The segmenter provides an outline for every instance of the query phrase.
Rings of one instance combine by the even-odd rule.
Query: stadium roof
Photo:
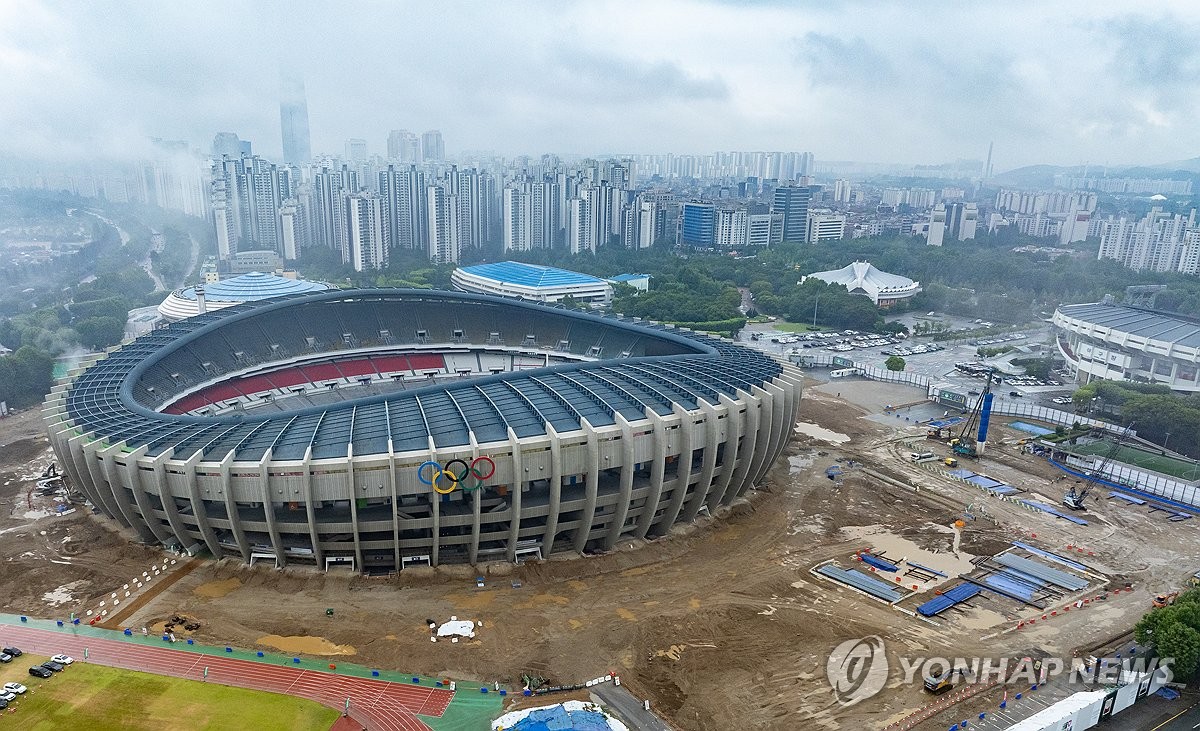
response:
[[[258,272],[251,272],[246,274],[204,286],[205,299],[209,301],[252,301],[285,295],[325,290],[330,287],[323,283],[282,277]],[[177,295],[185,299],[193,300],[197,298],[195,287],[178,290]]]
[[[1196,348],[1200,348],[1200,323],[1174,316],[1130,307],[1094,303],[1090,304],[1061,305],[1058,309],[1064,316],[1084,321],[1094,325],[1150,339]]]
[[[584,274],[556,268],[513,261],[475,265],[461,268],[463,272],[505,283],[527,287],[544,287],[603,284],[603,280]]]
[[[906,277],[881,271],[868,262],[854,262],[840,269],[813,273],[808,277],[814,277],[831,284],[843,285],[851,292],[862,292],[877,301],[883,296],[893,295],[904,296],[920,291],[920,284]]]
[[[526,437],[580,429],[584,420],[595,427],[615,424],[618,415],[632,422],[645,420],[647,409],[666,416],[678,405],[690,409],[759,387],[783,373],[780,364],[763,353],[699,333],[677,331],[664,326],[471,293],[382,289],[324,291],[234,305],[217,313],[200,314],[138,338],[88,368],[70,384],[66,399],[67,416],[80,431],[133,450],[145,445],[151,457],[169,451],[179,460],[200,452],[207,459],[259,460],[269,449],[273,459],[303,459],[311,446],[312,459],[386,453],[460,447],[506,439],[509,432]],[[464,328],[485,340],[492,329],[517,330],[519,338],[531,331],[549,339],[568,334],[573,352],[598,352],[591,359],[464,379],[450,379],[404,390],[258,416],[249,411],[228,415],[176,415],[156,411],[165,399],[248,366],[253,349],[264,353],[262,367],[274,368],[271,339],[305,358],[346,356],[340,340],[347,328],[374,328],[401,317],[408,327]],[[316,334],[330,350],[304,353]],[[640,343],[642,356],[627,353]],[[414,347],[398,341],[397,352]]]

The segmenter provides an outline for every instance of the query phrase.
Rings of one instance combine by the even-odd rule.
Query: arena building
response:
[[[800,398],[800,373],[766,354],[706,335],[660,325],[475,294],[427,290],[332,290],[243,304],[173,323],[77,368],[48,395],[45,417],[54,451],[73,483],[100,510],[150,542],[252,563],[345,565],[372,572],[396,571],[407,565],[515,559],[525,555],[606,550],[623,541],[657,536],[737,498],[761,480],[788,442]]]
[[[233,306],[244,302],[261,300],[285,295],[326,290],[330,287],[323,283],[294,279],[258,272],[251,272],[214,283],[173,290],[157,308],[164,321],[173,322],[200,314]]]
[[[1163,384],[1179,392],[1200,392],[1200,322],[1162,313],[1125,306],[1095,303],[1059,306],[1052,317],[1058,350],[1081,384],[1097,379]]]
[[[841,269],[814,273],[806,276],[801,281],[811,277],[833,284],[845,286],[850,293],[867,296],[879,307],[887,308],[905,299],[911,298],[921,291],[920,283],[902,276],[888,273],[877,269],[867,262],[855,262]]]
[[[569,296],[580,303],[602,306],[612,303],[613,286],[607,281],[583,274],[561,269],[512,261],[506,261],[458,268],[452,273],[452,286],[459,291],[487,294],[538,302],[557,302]]]

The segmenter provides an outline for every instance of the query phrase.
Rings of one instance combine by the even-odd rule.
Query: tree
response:
[[[119,344],[124,335],[125,322],[119,318],[105,316],[84,319],[75,324],[75,329],[79,335],[80,341],[84,346],[92,350],[101,350],[109,346]]]
[[[886,369],[890,371],[903,371],[906,367],[906,361],[902,357],[893,355],[887,358],[884,364]]]

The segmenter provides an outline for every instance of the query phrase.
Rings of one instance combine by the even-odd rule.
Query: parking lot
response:
[[[1002,370],[1016,370],[1003,363],[1014,356],[1045,354],[1052,345],[1048,326],[1039,322],[1017,332],[956,342],[932,342],[925,337],[894,338],[847,331],[833,332],[791,333],[779,331],[768,323],[747,326],[738,336],[746,344],[785,358],[791,355],[840,356],[862,364],[882,369],[889,355],[898,355],[906,361],[905,372],[924,376],[934,383],[942,383],[968,391],[981,392],[988,367],[1001,364]],[[991,390],[999,396],[1053,408],[1069,408],[1076,385],[1066,375],[1061,373],[1046,381],[1023,375],[1001,376],[1002,382]],[[1032,352],[1012,352],[991,358],[980,358],[977,352],[980,347],[995,347],[1001,343]],[[974,324],[964,320],[954,327],[964,327]]]

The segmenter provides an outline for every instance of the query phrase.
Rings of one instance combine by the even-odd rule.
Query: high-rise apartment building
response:
[[[297,77],[285,76],[282,83],[280,111],[284,163],[291,165],[303,165],[311,161],[312,157],[310,138],[308,112],[305,89],[303,80]]]
[[[428,247],[428,256],[434,263],[455,263],[459,261],[461,247],[460,242],[459,210],[457,196],[453,195],[443,185],[429,185],[426,190],[426,199]]]
[[[713,245],[718,248],[725,249],[739,249],[746,244],[747,236],[748,212],[744,206],[722,206],[717,208],[714,225]]]
[[[384,231],[382,202],[379,196],[372,193],[358,193],[346,197],[345,247],[342,251],[343,263],[351,264],[356,271],[384,268],[387,264],[389,252]]]
[[[428,162],[445,161],[445,151],[442,133],[438,130],[428,130],[421,135],[421,148],[422,160]]]
[[[1186,216],[1164,212],[1160,207],[1155,207],[1144,217],[1137,220],[1110,217],[1100,222],[1100,247],[1097,259],[1114,259],[1132,269],[1160,272],[1175,271],[1193,275],[1200,274],[1197,263],[1200,258],[1200,229],[1197,224],[1195,208]]]
[[[379,173],[379,193],[383,200],[386,224],[390,247],[427,251],[428,241],[426,233],[427,217],[426,210],[427,204],[426,179],[425,172],[412,165],[401,167],[389,165],[387,169]]]
[[[931,246],[942,246],[945,234],[946,220],[946,209],[944,205],[939,203],[935,205],[931,212],[928,227],[927,244]]]

